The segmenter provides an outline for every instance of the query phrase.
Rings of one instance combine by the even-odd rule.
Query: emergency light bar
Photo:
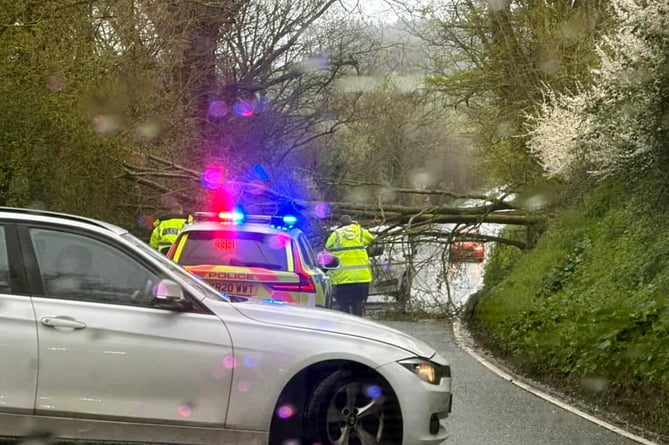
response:
[[[219,222],[222,224],[240,224],[244,222],[253,223],[269,224],[271,227],[284,230],[289,230],[293,228],[298,221],[297,217],[293,215],[276,216],[262,215],[245,215],[237,210],[215,213],[217,212],[195,212],[194,217],[195,221],[210,221]]]
[[[209,221],[220,222],[223,224],[239,224],[243,222],[246,216],[242,213],[237,211],[233,211],[231,212],[195,212],[194,217],[194,221]]]

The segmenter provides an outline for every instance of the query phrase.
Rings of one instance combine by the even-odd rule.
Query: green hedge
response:
[[[669,396],[669,240],[669,212],[660,209],[652,214],[629,198],[623,187],[608,184],[597,190],[584,208],[564,210],[555,218],[535,249],[525,254],[507,247],[495,249],[485,271],[485,286],[478,299],[472,327],[492,347],[511,358],[519,367],[532,375],[576,392],[588,392],[594,399],[624,413],[634,408],[633,419],[664,434],[669,434],[669,407],[661,398]]]

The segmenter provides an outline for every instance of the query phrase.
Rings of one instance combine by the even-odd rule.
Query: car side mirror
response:
[[[162,279],[154,288],[154,297],[158,299],[169,300],[173,301],[177,300],[182,300],[185,298],[181,286],[175,282],[169,279]]]
[[[336,269],[340,266],[340,260],[335,256],[331,253],[327,251],[322,251],[317,254],[317,263],[319,267],[325,270],[329,270]]]
[[[161,308],[178,310],[179,309],[183,309],[186,305],[187,301],[184,295],[183,290],[179,284],[169,279],[163,279],[153,288],[154,300],[154,305]]]
[[[367,247],[367,253],[369,257],[375,257],[379,256],[383,254],[385,249],[384,248],[383,244],[379,244],[373,243]]]

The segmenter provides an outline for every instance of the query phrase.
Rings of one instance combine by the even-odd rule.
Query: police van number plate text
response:
[[[219,291],[229,294],[237,296],[256,296],[256,285],[251,284],[247,283],[233,282],[228,282],[214,281],[210,284]]]

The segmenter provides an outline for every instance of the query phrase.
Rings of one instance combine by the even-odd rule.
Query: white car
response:
[[[445,420],[451,410],[451,372],[448,362],[424,342],[372,321],[324,309],[259,301],[233,302],[121,228],[87,218],[26,209],[0,208],[0,436],[14,438],[45,436],[61,439],[207,444],[439,444],[446,438]]]
[[[379,226],[369,229],[377,238],[368,250],[373,279],[370,285],[369,295],[374,296],[378,295],[394,297],[401,300],[408,300],[411,291],[410,268],[410,260],[415,254],[415,249],[406,235],[401,233],[383,233],[383,236],[376,235],[380,232],[385,232],[386,227]]]

